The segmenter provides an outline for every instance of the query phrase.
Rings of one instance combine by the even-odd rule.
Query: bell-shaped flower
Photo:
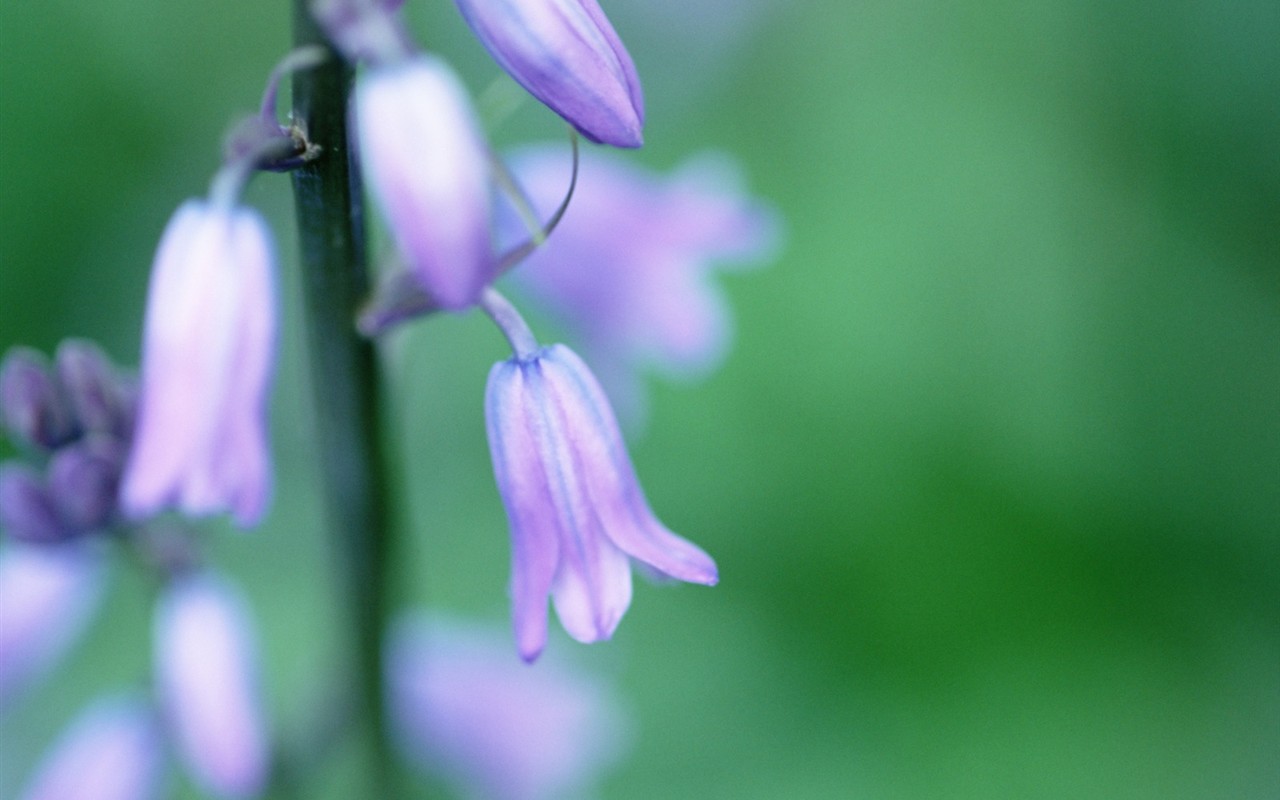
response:
[[[497,483],[510,521],[512,542],[511,590],[517,647],[526,661],[535,659],[545,644],[548,594],[566,631],[579,642],[609,639],[630,603],[632,589],[629,559],[635,559],[657,573],[683,581],[709,585],[717,583],[717,569],[711,558],[698,547],[668,530],[653,514],[640,487],[608,400],[585,364],[564,345],[554,345],[495,365],[489,376],[486,397],[486,423]]]
[[[20,798],[24,800],[150,800],[159,796],[163,767],[163,742],[150,709],[139,697],[119,696],[99,700],[83,712],[49,751]]]
[[[177,750],[195,780],[207,793],[224,798],[245,798],[258,796],[266,785],[269,768],[269,748],[260,705],[256,639],[246,601],[230,584],[210,574],[180,576],[168,587],[157,608],[155,619],[155,672],[161,709],[176,739]]]
[[[136,434],[122,481],[121,500],[126,513],[140,518],[170,504],[193,516],[229,510],[241,527],[253,526],[263,517],[269,493],[270,470],[266,432],[266,397],[273,369],[276,328],[274,260],[269,233],[261,217],[249,208],[191,199],[177,210],[163,235],[153,265],[146,313]]]
[[[596,0],[455,0],[458,8],[483,45],[506,72],[536,98],[565,119],[591,141],[627,148],[639,147],[643,143],[644,103],[641,86],[632,59]]]
[[[0,550],[0,706],[52,667],[77,639],[97,607],[104,586],[101,562],[83,549],[69,546],[34,546],[10,544]]]
[[[487,149],[465,89],[445,63],[425,54],[374,66],[365,72],[357,83],[354,116],[364,175],[385,218],[396,245],[409,270],[440,309],[459,310],[474,304],[482,290],[494,279],[498,265],[491,242],[489,168]]]
[[[609,152],[584,152],[572,204],[547,241],[512,273],[512,279],[524,295],[551,314],[591,362],[605,369],[598,374],[626,420],[644,407],[644,396],[637,372],[654,368],[670,378],[689,378],[707,373],[722,361],[731,339],[730,308],[712,275],[717,268],[758,263],[774,251],[780,228],[776,213],[766,204],[744,192],[737,168],[725,158],[709,155],[695,157],[667,178],[633,166]],[[562,146],[539,146],[518,152],[510,164],[535,211],[545,220],[562,200],[569,178],[569,162]],[[501,215],[503,240],[510,243],[529,236],[514,213]]]
[[[387,646],[388,709],[401,748],[410,759],[455,784],[461,796],[508,800],[540,800],[582,796],[620,756],[627,739],[627,723],[610,688],[600,681],[553,659],[533,670],[513,656],[500,635],[486,628],[437,618],[409,617],[394,624]]]

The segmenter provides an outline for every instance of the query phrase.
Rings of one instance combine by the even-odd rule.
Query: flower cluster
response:
[[[438,312],[481,311],[495,323],[513,352],[490,371],[482,408],[498,495],[508,517],[511,543],[510,604],[518,660],[485,634],[434,631],[407,621],[387,636],[384,680],[402,746],[475,795],[502,798],[554,797],[583,787],[617,755],[621,727],[610,693],[562,666],[526,669],[547,647],[549,604],[570,637],[584,643],[611,639],[632,600],[632,565],[655,577],[703,585],[719,581],[712,556],[666,527],[648,505],[607,393],[618,395],[629,412],[642,404],[635,374],[652,367],[673,375],[702,374],[719,362],[730,339],[727,304],[709,277],[710,267],[757,261],[772,247],[779,226],[771,209],[742,192],[736,171],[713,157],[697,160],[664,179],[627,164],[613,150],[579,155],[577,135],[614,149],[643,144],[644,98],[634,62],[596,0],[455,0],[462,16],[502,70],[572,127],[572,160],[562,150],[526,149],[504,162],[492,149],[466,87],[447,62],[418,45],[398,17],[399,0],[316,0],[312,12],[337,51],[305,47],[283,60],[269,80],[261,111],[234,126],[207,195],[181,203],[161,236],[151,267],[138,379],[115,367],[91,342],[68,339],[50,362],[34,351],[15,347],[0,366],[0,417],[21,454],[0,468],[0,702],[35,680],[68,650],[103,594],[107,546],[126,548],[155,584],[150,692],[107,694],[83,711],[33,774],[23,798],[142,800],[160,795],[170,751],[199,791],[216,798],[259,798],[273,781],[274,743],[263,707],[257,625],[243,590],[207,560],[193,520],[225,513],[242,529],[255,528],[269,515],[273,473],[267,417],[280,327],[274,242],[262,214],[241,202],[245,185],[260,170],[288,171],[321,157],[354,159],[394,249],[381,282],[344,336],[378,336],[399,323]],[[283,76],[339,57],[359,68],[347,115],[353,152],[342,153],[275,118],[276,87]],[[565,344],[543,345],[495,284],[514,269],[516,290],[557,320],[606,380]]]

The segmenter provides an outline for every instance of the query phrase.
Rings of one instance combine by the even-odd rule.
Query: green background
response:
[[[605,0],[644,77],[650,115],[639,163],[666,170],[697,150],[725,149],[743,160],[752,187],[786,215],[786,248],[770,268],[726,278],[739,332],[727,366],[699,386],[656,385],[650,424],[632,452],[656,512],[718,559],[723,581],[716,589],[640,587],[614,642],[585,649],[560,636],[551,643],[611,677],[637,720],[633,753],[602,785],[605,798],[1271,798],[1280,791],[1280,3],[1258,2],[656,2]],[[20,342],[48,350],[65,334],[95,337],[121,362],[136,363],[147,268],[165,219],[184,198],[204,193],[232,114],[251,109],[290,36],[285,4],[250,0],[0,3],[0,347]],[[500,338],[475,314],[423,322],[388,342],[396,444],[413,536],[403,560],[405,601],[503,620],[508,537],[484,442],[481,400],[487,367],[504,354]],[[341,638],[316,492],[287,180],[264,175],[248,193],[277,228],[287,329],[272,411],[278,487],[270,521],[250,536],[209,525],[214,560],[244,582],[261,619],[273,724],[290,735],[304,725]],[[102,690],[137,683],[148,669],[149,585],[123,563],[95,628],[54,677],[0,719],[0,797],[10,797],[74,710]],[[449,4],[409,1],[416,33],[450,57],[476,92],[498,75]],[[501,144],[556,134],[551,115],[531,103],[493,131]],[[309,797],[357,797],[343,759],[315,776]]]

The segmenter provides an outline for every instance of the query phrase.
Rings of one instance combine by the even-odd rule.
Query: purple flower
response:
[[[693,377],[709,371],[722,361],[732,334],[728,306],[712,275],[713,269],[729,263],[755,263],[773,251],[780,226],[771,208],[742,191],[737,170],[725,159],[707,155],[696,157],[667,179],[642,170],[609,153],[587,152],[582,157],[580,176],[571,207],[545,244],[514,272],[513,278],[529,298],[552,313],[593,363],[611,367],[600,375],[610,394],[626,411],[642,403],[643,395],[634,372],[641,367],[655,368],[672,377]],[[523,150],[512,161],[513,169],[538,213],[546,219],[563,198],[570,169],[563,147],[546,146]],[[512,214],[503,222],[507,240],[526,238],[527,234]]]
[[[112,697],[98,701],[82,713],[48,753],[21,797],[22,800],[149,800],[158,796],[161,775],[163,746],[150,711],[141,699],[130,697]]]
[[[123,479],[120,499],[126,512],[140,518],[172,503],[193,516],[229,510],[242,528],[257,524],[266,509],[270,479],[265,425],[266,395],[273,367],[276,321],[273,254],[268,231],[258,213],[246,208],[192,200],[179,207],[163,235],[153,265],[146,318],[136,434]]]
[[[78,637],[98,604],[103,584],[100,562],[85,551],[74,547],[31,546],[12,544],[0,550],[0,703],[4,702],[55,664]]]
[[[644,99],[633,61],[596,0],[454,0],[462,14],[484,46],[505,71],[535,97],[565,119],[591,141],[622,147],[638,147],[643,143]]]
[[[14,347],[7,352],[0,367],[0,417],[13,441],[41,450],[52,450],[71,439],[76,431],[73,413],[45,358],[39,352],[23,347]]]
[[[490,236],[490,194],[487,150],[466,91],[445,63],[432,57],[423,55],[369,69],[358,82],[355,100],[355,122],[365,174],[375,198],[386,217],[393,238],[410,271],[440,307],[457,311],[474,304],[481,291],[495,277],[497,265]]]
[[[603,684],[554,661],[530,668],[512,656],[499,635],[484,628],[413,617],[395,624],[389,641],[387,663],[390,711],[405,754],[453,781],[463,795],[498,800],[535,800],[578,795],[619,757],[625,737],[624,719],[613,696]]]
[[[180,577],[168,589],[157,608],[155,620],[155,670],[161,707],[174,733],[179,752],[194,778],[206,791],[219,797],[240,798],[258,796],[268,779],[269,754],[258,694],[257,649],[247,604],[231,584],[208,574]]]
[[[486,422],[496,478],[510,520],[513,551],[511,589],[518,652],[527,660],[535,659],[546,642],[546,600],[549,593],[565,631],[582,643],[609,639],[632,598],[629,557],[668,577],[711,586],[717,582],[716,565],[704,551],[665,528],[650,509],[637,479],[607,399],[585,364],[564,345],[552,345],[524,358],[515,358],[495,365],[490,374],[486,394]]]

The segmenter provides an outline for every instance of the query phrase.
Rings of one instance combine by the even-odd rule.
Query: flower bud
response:
[[[43,450],[52,450],[71,438],[75,433],[71,412],[43,356],[36,351],[21,347],[14,347],[8,351],[0,368],[0,416],[14,440]]]
[[[107,525],[116,513],[119,483],[124,457],[124,448],[117,440],[105,435],[91,435],[71,445],[61,448],[50,461],[48,472],[48,491],[63,521],[70,527],[77,530],[93,530]]]
[[[0,528],[16,540],[33,543],[49,543],[63,540],[71,536],[72,530],[63,523],[54,500],[42,477],[33,469],[16,461],[0,462]]]
[[[569,122],[591,141],[622,147],[635,148],[643,143],[644,101],[639,79],[629,54],[596,0],[456,0],[457,6],[476,35],[500,66],[531,94]]]
[[[155,669],[161,706],[175,734],[180,755],[199,784],[213,796],[234,798],[259,796],[268,778],[269,754],[258,694],[257,649],[247,605],[232,585],[208,574],[179,578],[166,592],[155,612]]]
[[[445,63],[432,57],[423,55],[367,70],[356,87],[355,120],[365,173],[373,195],[384,214],[395,243],[410,272],[441,309],[460,310],[475,303],[480,293],[496,276],[497,264],[490,238],[490,201],[488,155],[466,91]]]
[[[127,436],[131,427],[126,391],[111,362],[94,342],[82,339],[67,339],[60,344],[55,355],[56,372],[65,390],[68,403],[82,431]]]

